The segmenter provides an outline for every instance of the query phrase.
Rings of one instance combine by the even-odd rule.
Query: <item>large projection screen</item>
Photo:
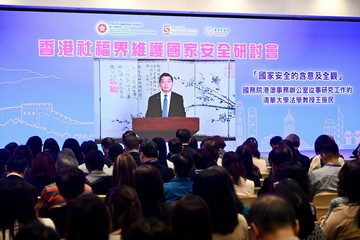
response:
[[[23,145],[30,136],[37,135],[44,139],[55,138],[61,145],[66,138],[75,138],[80,141],[100,139],[106,137],[120,138],[122,133],[131,128],[132,117],[145,117],[148,96],[159,91],[158,76],[163,72],[168,72],[174,76],[174,90],[183,96],[187,116],[200,118],[199,136],[218,135],[235,140],[237,146],[249,137],[255,137],[259,143],[260,151],[269,151],[269,139],[276,134],[285,137],[290,133],[297,133],[302,138],[301,149],[312,149],[316,137],[322,134],[331,134],[342,149],[354,149],[360,141],[360,128],[357,122],[357,106],[360,102],[359,88],[360,36],[360,23],[353,19],[242,18],[238,17],[156,15],[126,14],[122,13],[23,11],[0,9],[0,96],[0,147],[12,141]]]

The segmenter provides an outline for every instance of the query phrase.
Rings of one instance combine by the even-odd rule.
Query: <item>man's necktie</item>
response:
[[[165,93],[163,103],[162,116],[163,117],[167,117],[168,113],[167,112],[167,107],[168,105],[167,100],[167,96]]]

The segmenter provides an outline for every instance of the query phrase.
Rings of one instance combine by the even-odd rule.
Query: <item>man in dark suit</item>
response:
[[[295,134],[291,134],[286,137],[286,140],[290,141],[290,143],[294,146],[295,152],[295,154],[294,159],[297,161],[304,167],[305,171],[309,171],[310,164],[311,162],[309,157],[304,155],[299,152],[300,140],[299,136]]]
[[[148,102],[148,107],[146,112],[145,117],[186,117],[183,100],[182,96],[172,91],[173,85],[173,77],[168,73],[162,73],[159,78],[159,84],[161,91],[149,97]]]

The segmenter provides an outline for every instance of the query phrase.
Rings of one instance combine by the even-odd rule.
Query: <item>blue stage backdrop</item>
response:
[[[248,137],[258,138],[261,151],[269,151],[269,139],[276,134],[285,137],[290,133],[297,133],[302,138],[301,149],[312,149],[316,137],[323,133],[333,135],[341,149],[353,149],[360,141],[360,127],[357,120],[357,112],[360,96],[357,91],[360,87],[359,77],[360,47],[360,22],[339,20],[269,19],[192,16],[176,16],[53,12],[0,10],[0,132],[0,148],[13,141],[23,145],[31,135],[37,135],[44,139],[55,138],[61,145],[66,138],[72,137],[81,141],[99,139],[109,136],[119,138],[123,132],[131,128],[132,118],[145,116],[148,97],[159,91],[158,76],[163,72],[170,72],[174,78],[174,91],[183,95],[186,115],[200,117],[200,130],[197,135],[219,135],[236,139],[236,144],[240,144]]]

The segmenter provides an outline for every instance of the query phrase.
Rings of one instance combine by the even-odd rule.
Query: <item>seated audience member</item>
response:
[[[134,180],[134,176],[137,166],[135,161],[131,155],[127,153],[125,153],[119,155],[114,163],[113,167],[112,180],[113,186],[119,186],[126,185],[134,188],[135,186]]]
[[[141,205],[144,218],[145,217],[154,217],[159,219],[166,223],[170,222],[169,221],[169,214],[167,206],[165,203],[165,198],[163,184],[162,179],[160,173],[157,168],[147,164],[144,164],[137,168],[135,172],[135,188],[137,192]]]
[[[6,163],[11,156],[11,154],[9,150],[5,149],[0,149],[0,178],[2,178],[2,177],[5,173],[5,167]]]
[[[56,175],[55,160],[52,153],[48,152],[41,152],[36,155],[32,162],[31,171],[29,177],[25,178],[25,180],[35,187],[37,189],[38,195],[40,195],[44,187],[54,182],[55,180]]]
[[[314,144],[314,148],[316,155],[316,156],[311,159],[311,161],[309,169],[309,173],[314,170],[323,167],[325,164],[326,163],[322,161],[321,156],[321,150],[323,145],[327,145],[330,143],[335,142],[332,136],[328,135],[320,135],[316,140]],[[338,161],[342,166],[344,163],[344,159],[339,155]]]
[[[158,219],[154,218],[142,218],[137,221],[131,226],[127,235],[127,240],[172,240],[171,233],[169,227],[163,222]]]
[[[211,219],[209,209],[206,202],[200,197],[196,195],[187,195],[182,198],[177,202],[175,204],[172,212],[171,221],[171,225],[173,236],[173,240],[212,240],[212,234]]]
[[[26,159],[28,164],[28,168],[27,169],[26,174],[29,175],[31,170],[31,165],[33,157],[32,151],[31,150],[28,146],[24,145],[20,145],[15,149],[13,155],[11,156],[19,155],[24,156]]]
[[[322,221],[322,226],[323,226],[333,210],[342,204],[348,204],[349,200],[346,193],[346,189],[349,184],[348,182],[349,180],[349,173],[360,166],[360,162],[356,160],[352,160],[345,163],[341,169],[340,169],[338,177],[339,177],[338,191],[338,197],[335,198],[331,200],[329,209],[325,217],[320,218],[320,221]]]
[[[84,191],[85,177],[81,170],[76,167],[69,167],[61,169],[56,178],[56,184],[61,195],[66,201],[66,205],[59,207],[48,209],[41,212],[42,216],[52,219],[55,224],[57,231],[62,238],[64,236],[65,228],[65,224],[67,212],[69,207],[76,197],[80,196]]]
[[[337,144],[334,142],[330,142],[327,144],[322,146],[320,151],[322,162],[325,164],[322,168],[314,170],[309,173],[310,182],[313,188],[313,196],[321,192],[326,192],[324,191],[332,192],[336,192],[338,187],[338,181],[339,183],[338,175],[342,165],[338,162],[339,154],[339,150]]]
[[[34,206],[35,202],[33,195],[24,181],[20,181],[12,180],[0,179],[0,239],[14,239],[18,232],[24,226],[33,222],[39,221],[43,224],[52,228],[55,229],[54,223],[49,219],[37,218]]]
[[[48,209],[55,207],[59,207],[63,206],[67,203],[59,191],[58,187],[55,182],[44,187],[41,194],[39,214]],[[78,162],[72,150],[68,148],[64,148],[59,154],[57,160],[55,164],[56,171],[58,176],[62,169],[72,167],[78,167]],[[89,193],[93,191],[90,186],[84,183],[84,191]]]
[[[107,165],[106,166],[110,168],[112,166],[112,162],[109,158],[108,155],[109,147],[113,144],[115,143],[114,139],[110,137],[105,137],[107,138],[102,139],[101,144],[102,150],[104,154],[105,161],[103,162]]]
[[[68,148],[72,150],[75,155],[76,158],[78,162],[78,165],[80,165],[84,163],[84,157],[81,151],[81,148],[79,143],[76,139],[72,138],[69,138],[65,140],[63,144],[62,149]]]
[[[330,240],[334,239],[360,239],[360,179],[360,165],[350,170],[349,174],[346,176],[347,180],[346,179],[345,193],[350,203],[341,205],[333,210],[324,225],[323,228],[326,238]]]
[[[136,192],[133,188],[125,185],[117,186],[111,189],[108,193],[105,200],[110,216],[111,222],[110,227],[111,225],[110,234],[110,239],[120,239],[120,234],[122,239],[126,239],[126,235],[131,225],[137,220],[142,217],[141,205]]]
[[[258,167],[261,173],[268,173],[268,169],[266,164],[266,160],[261,158],[260,152],[259,152],[257,143],[256,139],[252,138],[248,138],[243,144],[243,145],[248,146],[252,154],[253,164]]]
[[[32,136],[27,140],[26,145],[27,146],[29,147],[32,153],[33,158],[34,157],[39,153],[42,151],[42,147],[43,143],[41,138],[38,136]],[[31,161],[29,161],[30,166],[31,165]]]
[[[272,174],[268,176],[270,177],[265,178],[262,186],[258,193],[259,197],[262,194],[270,192],[272,189],[273,179],[273,175],[276,175],[277,168],[283,163],[287,162],[288,161],[293,161],[293,154],[289,146],[283,142],[281,142],[278,147],[274,148],[269,154],[269,160],[272,164]]]
[[[134,159],[138,167],[139,166],[141,165],[139,149],[139,140],[135,133],[135,132],[130,131],[123,133],[122,138],[123,144],[125,148],[125,153],[127,153],[131,155]]]
[[[173,157],[174,169],[175,178],[174,178],[169,182],[164,184],[164,188],[165,198],[167,202],[175,202],[184,196],[192,193],[193,183],[189,176],[191,170],[193,165],[192,160],[188,159],[185,155],[179,154]]]
[[[207,202],[210,212],[212,223],[212,240],[225,239],[248,239],[248,226],[244,216],[239,212],[243,212],[244,206],[237,197],[233,186],[233,182],[230,175],[224,168],[218,166],[214,166],[200,173],[195,179],[193,185],[193,193],[200,196]]]
[[[177,129],[176,134],[175,132],[176,137],[180,139],[182,142],[183,149],[182,152],[183,153],[189,158],[192,158],[196,151],[195,149],[188,145],[190,141],[192,136],[190,130],[185,128],[182,129]]]
[[[51,152],[53,154],[54,158],[55,159],[56,159],[60,151],[60,148],[58,143],[55,139],[51,138],[49,138],[44,141],[43,150],[44,152],[47,151]]]
[[[325,239],[324,233],[318,224],[315,224],[316,218],[315,214],[313,212],[312,206],[309,201],[308,197],[302,190],[298,182],[290,178],[288,179],[284,179],[280,181],[275,183],[274,188],[274,192],[282,197],[288,201],[292,206],[295,211],[296,217],[299,222],[300,231],[298,235],[300,239]]]
[[[308,172],[310,165],[310,158],[300,153],[299,149],[300,143],[300,139],[298,135],[294,134],[291,134],[287,136],[286,139],[287,140],[293,145],[295,154],[294,155],[294,160],[299,162],[304,168],[307,172]]]
[[[24,179],[27,169],[28,163],[27,159],[23,156],[15,153],[15,155],[9,158],[5,166],[5,172],[6,176],[3,181],[10,181],[23,182],[29,189],[32,193],[35,202],[37,200],[38,192],[36,188],[32,185],[25,181]]]
[[[113,174],[113,166],[118,156],[124,153],[124,150],[122,146],[118,143],[114,143],[110,145],[106,156],[111,163],[111,165],[109,168],[105,168],[103,169],[106,174],[110,176],[111,175]]]
[[[182,143],[180,139],[175,137],[175,138],[170,139],[168,142],[169,152],[167,156],[167,163],[168,167],[173,168],[173,161],[172,159],[174,155],[179,154],[182,150],[183,148]]]
[[[14,240],[60,240],[60,238],[56,231],[53,228],[45,226],[45,225],[38,221],[35,221],[30,223],[19,229],[19,231],[15,237]]]
[[[239,196],[245,196],[254,195],[255,186],[253,181],[246,179],[245,174],[245,170],[239,157],[237,153],[235,152],[230,151],[225,153],[222,160],[222,166],[229,172],[232,177],[234,184],[235,191],[238,197]]]
[[[98,148],[97,144],[93,141],[84,141],[81,145],[81,150],[83,158],[84,159],[89,152],[93,150],[98,150]],[[86,175],[87,174],[89,173],[85,163],[85,160],[84,163],[79,165],[79,169],[83,171]],[[105,164],[105,158],[104,161],[104,166],[102,170],[107,169],[107,166]]]
[[[209,153],[211,157],[211,161],[210,166],[213,166],[218,165],[218,160],[220,165],[221,161],[221,159],[219,159],[219,152],[220,148],[218,143],[215,140],[209,139],[205,141],[204,141],[202,145],[201,146],[202,149],[206,149]]]
[[[103,200],[93,194],[84,194],[76,198],[69,208],[66,220],[66,224],[65,237],[66,240],[109,240],[109,217],[107,211],[106,206]]]
[[[195,149],[193,150],[197,150],[198,148],[198,142],[196,138],[194,137],[196,136],[191,136],[191,137],[188,144],[189,147]]]
[[[167,150],[166,143],[164,139],[160,137],[156,137],[151,140],[157,144],[158,150],[158,154],[157,161],[158,163],[163,165],[167,167],[168,167],[166,159],[167,154]]]
[[[211,137],[212,140],[216,141],[219,147],[219,159],[222,159],[225,153],[225,150],[226,144],[224,140],[221,136],[217,135]]]
[[[158,169],[162,177],[162,179],[164,183],[168,182],[175,177],[172,169],[165,166],[157,162],[158,152],[157,148],[157,144],[154,141],[146,139],[140,146],[140,160],[143,165],[146,164],[151,165]]]
[[[196,153],[193,157],[193,167],[190,174],[190,177],[193,181],[199,173],[206,170],[210,165],[212,161],[212,159],[210,153],[205,149],[198,149],[197,148]]]
[[[270,145],[272,149],[276,148],[281,141],[283,140],[281,136],[275,136],[271,138],[270,141]]]
[[[294,240],[299,239],[297,236],[299,232],[299,224],[296,218],[295,212],[289,203],[284,199],[278,196],[272,195],[266,195],[257,199],[252,203],[249,214],[249,220],[251,227],[251,231],[252,239],[257,240],[268,240],[283,239]]]
[[[11,142],[9,143],[5,146],[5,150],[6,149],[11,153],[9,154],[13,155],[14,151],[19,145],[15,142]]]
[[[261,187],[261,180],[260,182],[261,174],[259,168],[253,164],[253,161],[251,152],[248,146],[244,145],[237,147],[236,152],[237,153],[242,164],[244,168],[245,174],[245,178],[250,180],[254,182],[255,187]]]
[[[87,169],[89,173],[86,177],[86,183],[91,186],[92,190],[95,194],[106,194],[109,189],[111,188],[112,184],[112,176],[107,175],[103,170],[104,164],[104,158],[102,152],[94,149],[89,152],[85,157],[85,164]]]

